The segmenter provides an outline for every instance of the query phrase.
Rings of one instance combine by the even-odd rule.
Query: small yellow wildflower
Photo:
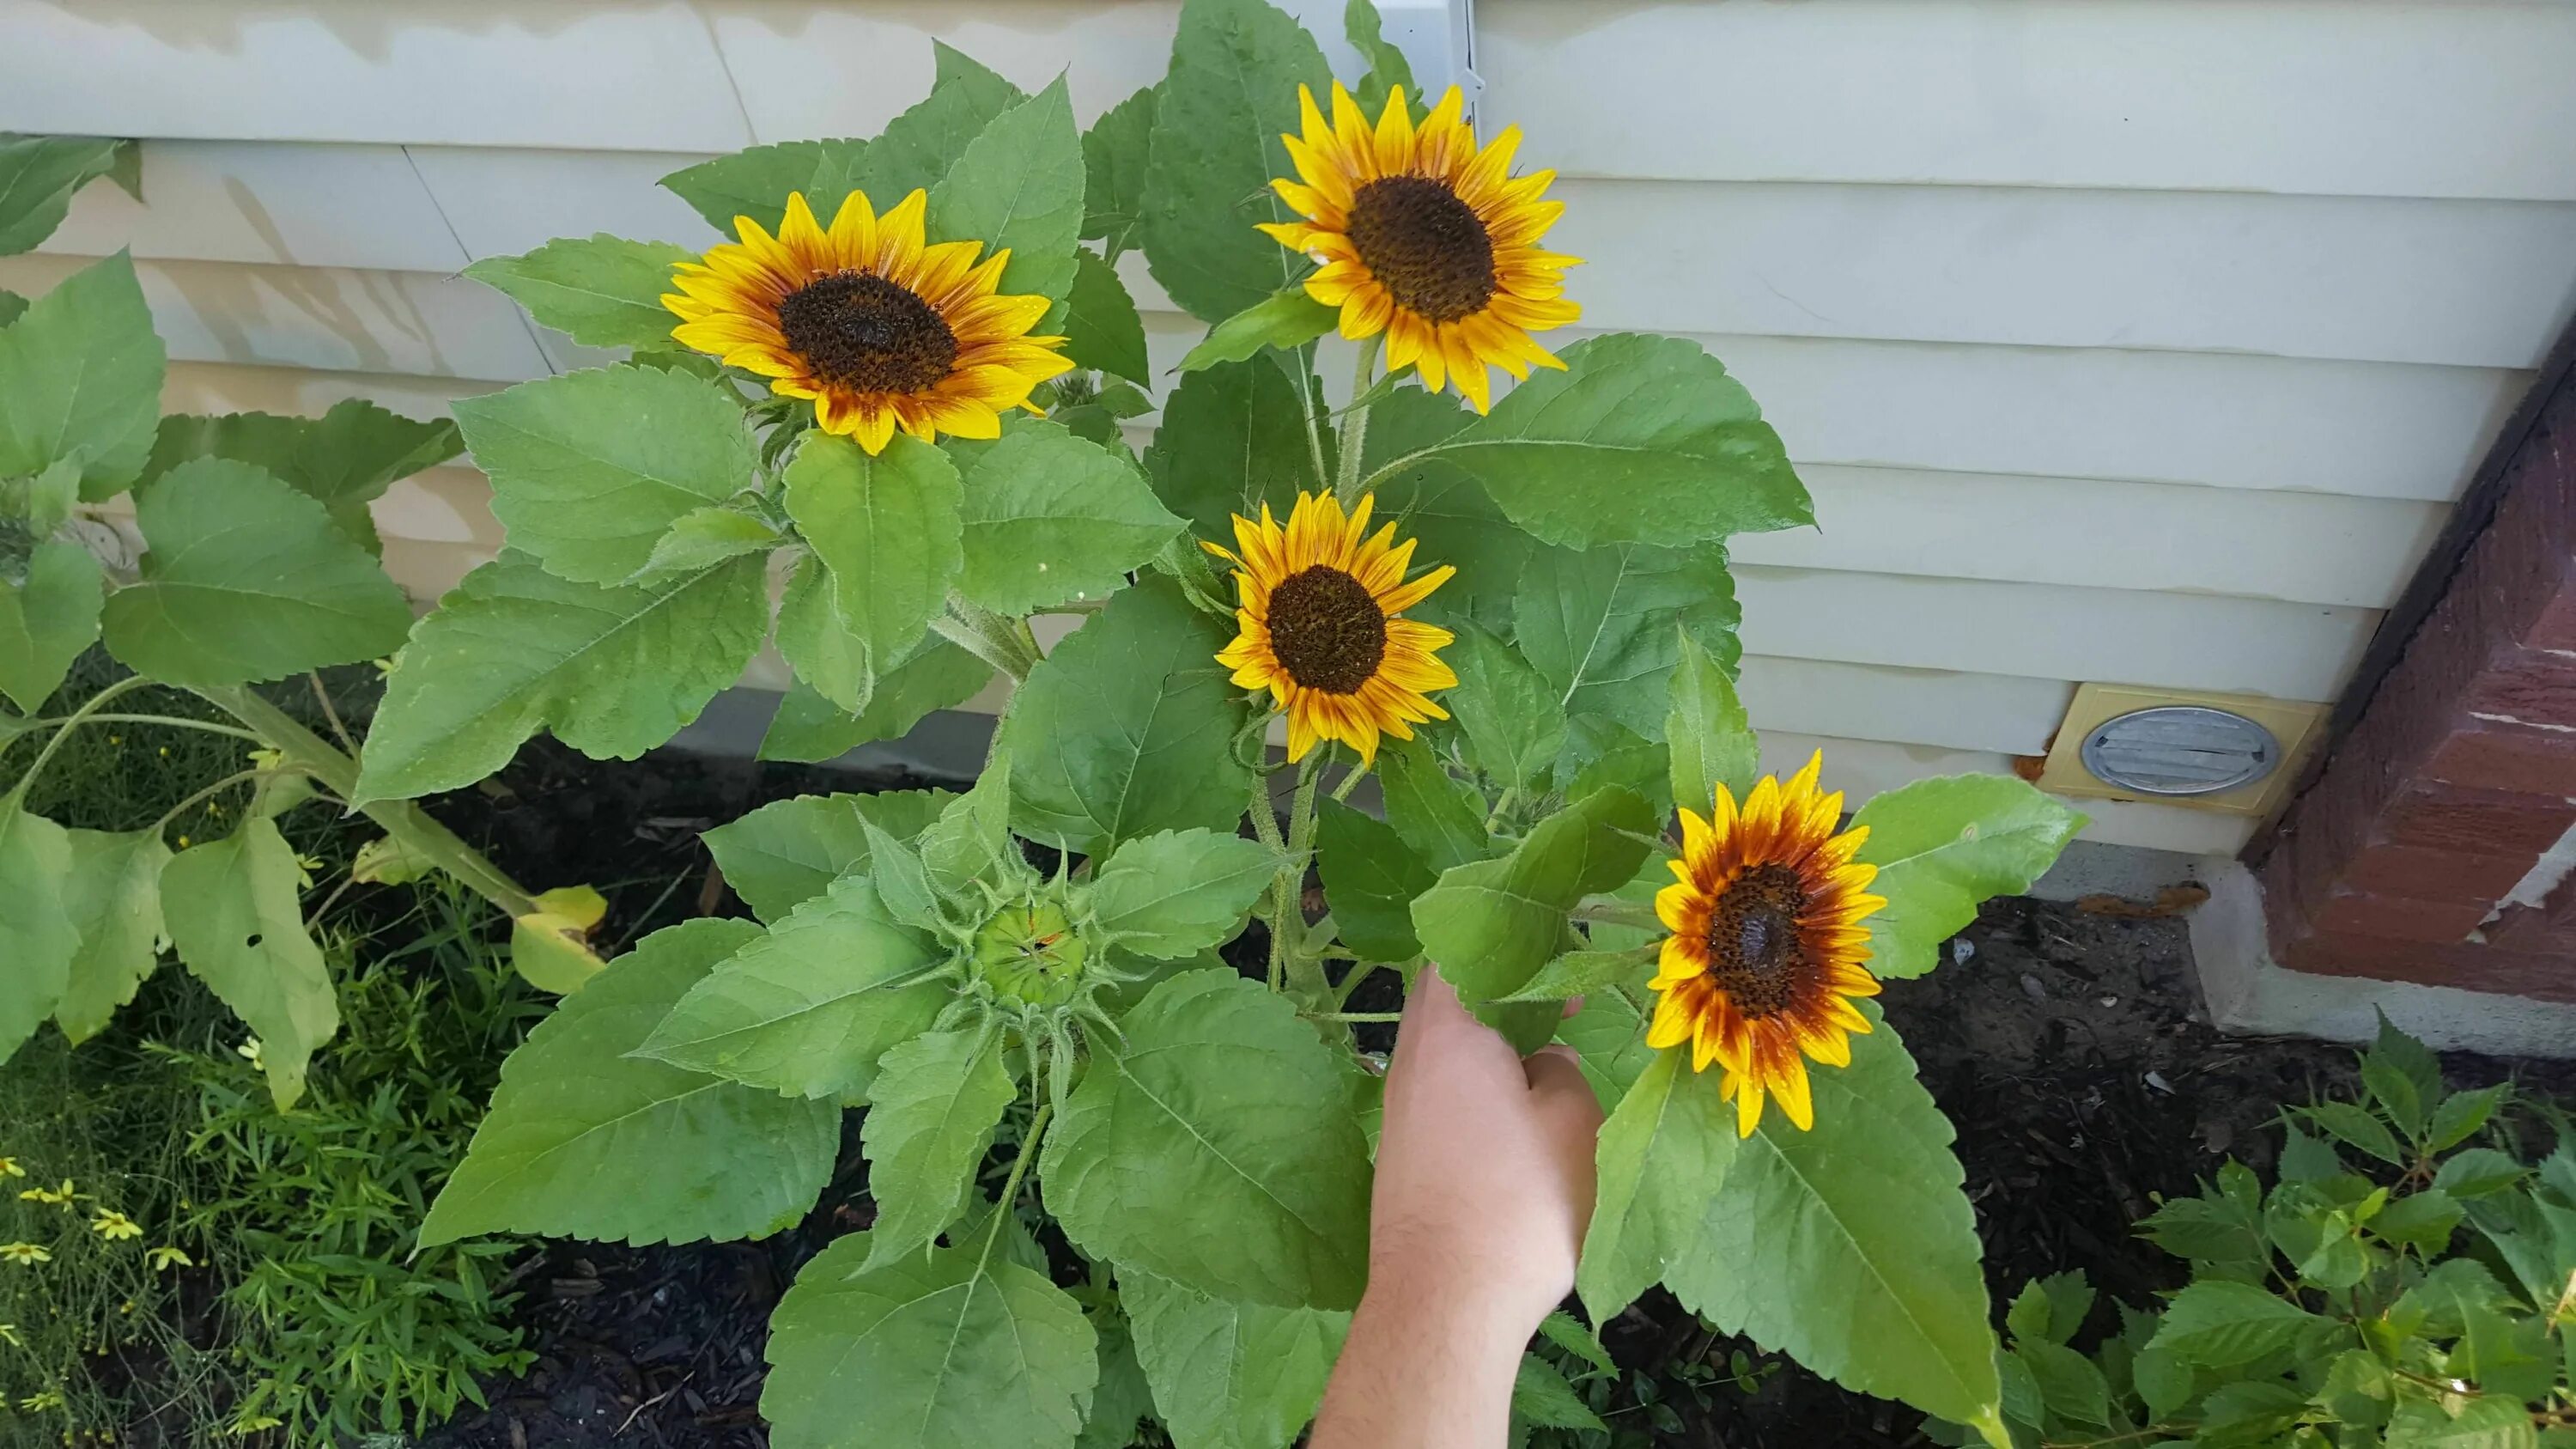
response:
[[[69,1207],[76,1199],[75,1184],[71,1179],[65,1178],[58,1189],[36,1188],[20,1191],[19,1200],[36,1202],[40,1204]]]
[[[224,814],[224,809],[220,801],[209,801],[205,807],[207,813],[210,817],[219,818]]]
[[[169,756],[169,750],[167,746],[163,746],[158,748],[157,752],[160,757],[165,758]]]
[[[237,1419],[231,1427],[232,1433],[245,1437],[251,1434],[282,1426],[282,1420],[270,1415],[246,1415]]]
[[[185,834],[181,834],[176,839],[177,846],[183,850],[189,848],[191,844],[191,838]]]
[[[327,869],[326,862],[315,856],[299,854],[294,859],[298,871],[300,886],[306,890],[312,887],[314,877]]]
[[[21,1241],[0,1245],[0,1259],[24,1266],[31,1266],[52,1261],[52,1255],[49,1250],[36,1244]]]
[[[19,1399],[19,1406],[22,1410],[30,1412],[39,1412],[63,1407],[65,1402],[62,1394],[56,1391],[49,1390]]]
[[[14,1347],[25,1348],[24,1338],[14,1323],[0,1323],[0,1342],[5,1342]]]
[[[108,742],[113,746],[121,746],[122,742],[122,736],[117,734],[111,734],[108,738]]]
[[[246,1060],[253,1069],[264,1071],[264,1048],[261,1040],[255,1037],[250,1039],[236,1049],[237,1054]]]
[[[128,1217],[120,1212],[109,1210],[101,1210],[95,1215],[90,1224],[91,1230],[101,1237],[110,1241],[127,1240],[142,1237],[142,1229]]]
[[[173,1267],[195,1267],[192,1258],[177,1246],[163,1245],[147,1249],[147,1258],[152,1268],[157,1271],[165,1271]]]
[[[0,1178],[13,1177],[23,1178],[27,1175],[26,1170],[12,1157],[0,1154]]]
[[[286,759],[282,751],[273,748],[261,747],[248,752],[249,763],[255,768],[264,771],[278,771],[285,769]]]

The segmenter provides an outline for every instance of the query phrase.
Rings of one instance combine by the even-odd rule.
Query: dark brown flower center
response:
[[[1351,573],[1319,564],[1291,576],[1272,589],[1267,621],[1274,656],[1295,681],[1308,688],[1334,694],[1354,694],[1373,676],[1383,658],[1387,640],[1387,618],[1367,589]]]
[[[1811,967],[1798,922],[1808,902],[1799,873],[1792,866],[1765,863],[1743,871],[1725,889],[1711,914],[1707,940],[1710,977],[1747,1017],[1764,1017],[1794,1005]]]
[[[784,298],[778,306],[779,327],[789,348],[802,358],[819,381],[853,392],[912,393],[926,390],[950,374],[958,353],[957,339],[939,313],[909,289],[876,275],[845,271],[813,280]]]
[[[1346,230],[1364,265],[1400,306],[1435,322],[1452,322],[1481,310],[1498,286],[1492,240],[1474,211],[1443,183],[1421,177],[1396,175],[1367,183],[1356,192]]]

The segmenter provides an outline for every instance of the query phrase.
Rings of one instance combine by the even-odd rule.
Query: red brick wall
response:
[[[2369,694],[2310,785],[2248,855],[2264,886],[2273,953],[2280,964],[2301,971],[2410,981],[2576,1002],[2576,881],[2557,887],[2539,906],[2498,904],[2576,824],[2576,384],[2553,368],[2547,393],[2532,400],[2484,475],[2495,513],[2445,578],[2423,581],[2434,601]]]

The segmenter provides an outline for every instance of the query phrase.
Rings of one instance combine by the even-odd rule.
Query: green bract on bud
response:
[[[1003,906],[975,933],[971,958],[973,975],[999,997],[1026,1007],[1054,1007],[1071,1003],[1084,982],[1084,965],[1088,952],[1083,938],[1075,931],[1061,903],[1051,899],[1017,901]]]

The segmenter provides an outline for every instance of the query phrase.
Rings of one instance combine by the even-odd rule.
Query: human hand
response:
[[[1430,1293],[1509,1327],[1516,1346],[1571,1289],[1595,1194],[1595,1142],[1604,1116],[1569,1047],[1551,1046],[1524,1060],[1501,1035],[1472,1016],[1433,966],[1420,972],[1407,1002],[1389,1077],[1372,1204],[1371,1282],[1392,1281],[1410,1293]]]

